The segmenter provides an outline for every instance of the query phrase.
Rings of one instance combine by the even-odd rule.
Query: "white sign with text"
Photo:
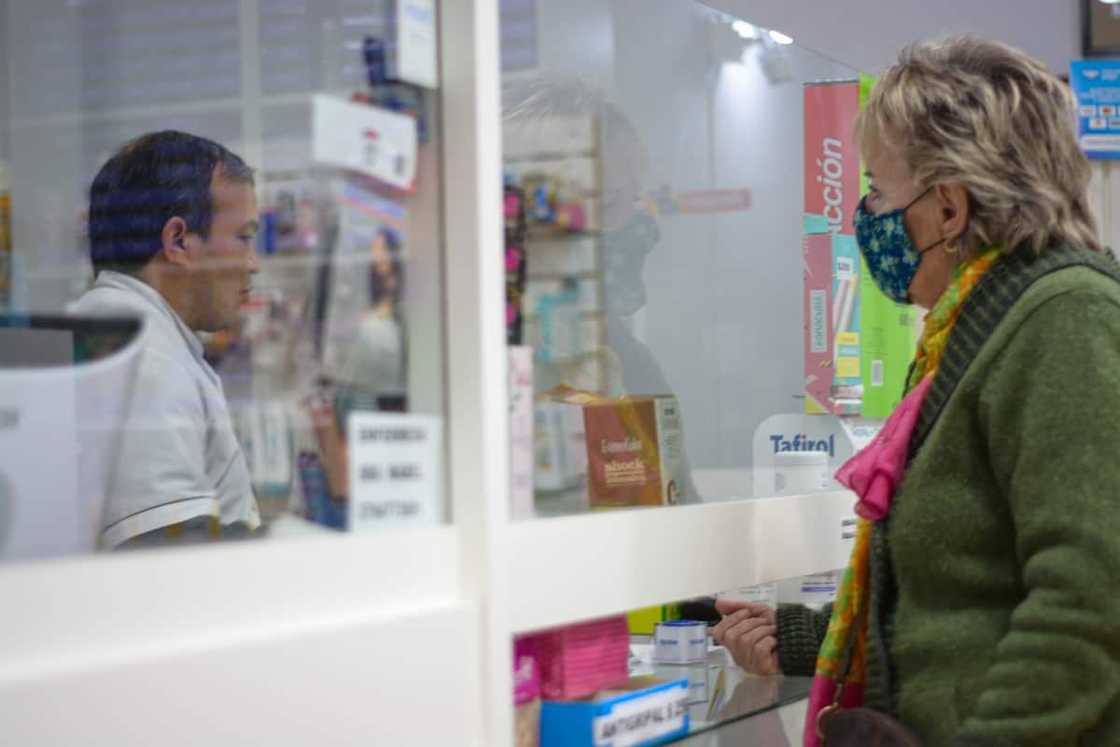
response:
[[[349,472],[350,491],[349,526],[355,531],[405,526],[430,526],[440,524],[443,518],[442,463],[443,420],[437,416],[391,413],[355,412],[348,418]]]
[[[414,189],[418,145],[417,124],[414,117],[367,104],[351,102],[318,93],[313,98],[313,158],[316,163],[347,169],[365,174],[394,187],[408,191]]]
[[[819,451],[826,453],[829,473],[834,473],[857,451],[869,443],[881,426],[881,421],[859,418],[843,418],[833,415],[811,415],[799,413],[777,414],[762,422],[755,432],[753,440],[754,497],[769,497],[779,494],[775,475],[776,455],[785,452]]]
[[[437,50],[436,37],[436,6],[434,0],[398,0],[397,5],[398,76],[402,80],[431,89],[438,88]]]

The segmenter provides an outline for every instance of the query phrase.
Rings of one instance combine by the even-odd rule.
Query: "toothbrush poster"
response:
[[[804,87],[804,226],[803,254],[805,261],[805,369],[806,413],[860,414],[862,399],[860,360],[860,258],[851,219],[859,199],[859,155],[852,128],[859,109],[859,83],[853,80],[810,83]]]

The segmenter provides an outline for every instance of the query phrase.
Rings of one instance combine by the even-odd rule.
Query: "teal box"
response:
[[[635,677],[615,689],[623,691],[613,697],[597,700],[543,701],[541,711],[541,747],[613,747],[624,744],[639,747],[662,744],[688,734],[690,721],[688,708],[689,694],[687,678],[667,681],[651,677]]]

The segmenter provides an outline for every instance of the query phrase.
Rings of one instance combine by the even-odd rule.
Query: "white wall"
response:
[[[970,32],[1014,45],[1040,58],[1058,72],[1066,72],[1070,60],[1080,56],[1080,3],[1073,0],[907,0],[845,0],[841,3],[819,0],[704,0],[709,5],[762,26],[780,30],[794,37],[797,44],[867,72],[876,72],[893,61],[899,48],[909,42],[955,32]]]

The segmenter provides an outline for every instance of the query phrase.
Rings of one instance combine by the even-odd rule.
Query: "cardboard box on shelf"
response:
[[[618,686],[589,699],[574,701],[543,701],[541,713],[541,747],[594,747],[610,745],[629,745],[635,747],[658,744],[688,733],[690,724],[688,707],[689,683],[686,678],[667,681],[651,677],[635,677]]]
[[[534,446],[533,483],[536,491],[554,492],[564,491],[578,486],[586,473],[587,463],[584,426],[581,405],[546,397],[537,400],[534,407],[534,419],[533,442]]]
[[[682,462],[683,433],[678,401],[671,395],[645,395],[610,398],[566,387],[558,387],[545,394],[537,404],[537,451],[535,481],[538,490],[571,488],[586,473],[590,508],[671,505],[679,503]],[[578,414],[582,415],[578,426],[573,422]]]
[[[535,648],[537,661],[540,668],[540,689],[543,697],[556,700],[569,700],[587,697],[627,679],[630,642],[625,617],[620,615],[601,619],[575,623],[532,635],[522,640],[530,640]]]
[[[683,437],[679,407],[676,397],[668,395],[633,396],[616,399],[597,399],[584,405],[584,418],[587,442],[589,499],[592,507],[671,505],[679,502],[682,441]]]
[[[508,373],[510,461],[510,517],[517,519],[531,517],[533,513],[534,489],[534,418],[532,350],[524,346],[509,346],[508,351]]]

